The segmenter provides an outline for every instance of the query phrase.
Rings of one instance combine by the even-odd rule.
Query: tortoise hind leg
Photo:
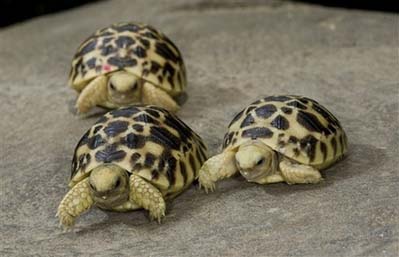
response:
[[[93,200],[90,194],[89,184],[88,182],[89,178],[86,178],[74,186],[65,196],[59,205],[58,210],[56,215],[59,219],[62,226],[66,229],[73,227],[76,218],[87,210],[90,209],[93,204]]]
[[[316,169],[308,165],[293,163],[286,159],[284,159],[280,162],[279,167],[281,172],[284,179],[288,184],[305,183],[319,183],[322,179],[320,172]]]
[[[149,211],[151,218],[156,219],[160,224],[161,218],[165,216],[166,205],[162,194],[157,188],[136,174],[132,174],[130,177],[130,199],[143,208]]]

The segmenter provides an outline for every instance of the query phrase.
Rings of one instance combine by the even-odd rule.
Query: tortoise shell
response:
[[[94,168],[105,163],[111,163],[119,166],[131,173],[135,172],[158,187],[166,194],[179,192],[190,185],[197,175],[199,169],[207,157],[206,148],[201,138],[182,121],[174,115],[162,108],[155,106],[137,105],[114,110],[104,115],[87,131],[76,146],[72,164],[70,188],[87,176]]]
[[[163,34],[150,26],[138,23],[117,23],[105,28],[98,30],[81,44],[73,58],[71,71],[69,77],[69,84],[76,90],[80,92],[88,83],[97,76],[120,70],[125,70],[143,79],[164,90],[173,96],[183,92],[186,86],[186,73],[185,68],[181,54],[173,42]]]
[[[347,137],[340,123],[335,116],[324,107],[314,100],[302,96],[283,95],[279,96],[270,96],[254,102],[237,114],[232,120],[224,137],[223,148],[226,150],[235,148],[251,140],[259,140],[283,155],[300,163],[310,165],[321,168],[325,168],[343,156],[347,151]]]

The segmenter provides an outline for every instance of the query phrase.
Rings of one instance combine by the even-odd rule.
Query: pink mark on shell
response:
[[[108,71],[110,71],[111,70],[111,66],[107,65],[103,65],[103,70]]]

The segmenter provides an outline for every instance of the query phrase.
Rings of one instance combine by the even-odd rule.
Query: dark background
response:
[[[37,16],[60,11],[71,8],[91,2],[95,2],[100,0],[39,0],[35,1],[19,0],[0,0],[1,11],[0,14],[0,27],[6,26]],[[382,1],[374,0],[370,1],[364,0],[365,1],[351,0],[327,0],[325,1],[310,0],[306,1],[300,1],[320,5],[356,9],[363,9],[390,12],[399,12],[399,3],[396,1]],[[254,0],[258,2],[262,2],[262,0]]]
[[[91,2],[94,2],[98,0],[30,0],[32,1],[24,0],[0,0],[0,27],[2,27],[37,16],[60,11],[71,8]]]

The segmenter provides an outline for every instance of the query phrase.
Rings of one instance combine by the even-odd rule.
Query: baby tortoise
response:
[[[70,86],[80,93],[76,105],[78,112],[84,113],[97,105],[112,109],[136,103],[155,104],[173,112],[177,111],[179,107],[174,99],[184,92],[186,85],[186,72],[181,54],[172,41],[163,34],[150,26],[137,23],[117,23],[97,31],[82,43],[78,49],[73,59],[69,79]]]
[[[198,174],[199,169],[207,157],[206,147],[200,137],[178,118],[166,110],[156,106],[132,106],[111,111],[99,119],[85,134],[77,144],[72,162],[71,179],[69,184],[70,190],[65,196],[59,205],[57,215],[62,226],[66,228],[72,227],[77,217],[95,205],[102,209],[116,211],[128,211],[143,208],[149,211],[151,217],[159,221],[165,214],[165,200],[173,198],[189,187]]]
[[[282,95],[280,96],[270,96],[253,103],[237,114],[231,122],[228,131],[224,137],[223,152],[207,160],[200,170],[199,175],[199,183],[206,191],[215,189],[215,182],[221,179],[228,178],[238,172],[250,182],[255,182],[261,184],[284,182],[289,184],[302,183],[319,183],[322,179],[319,170],[325,169],[343,157],[347,150],[347,137],[338,120],[324,107],[314,100],[300,96]]]

